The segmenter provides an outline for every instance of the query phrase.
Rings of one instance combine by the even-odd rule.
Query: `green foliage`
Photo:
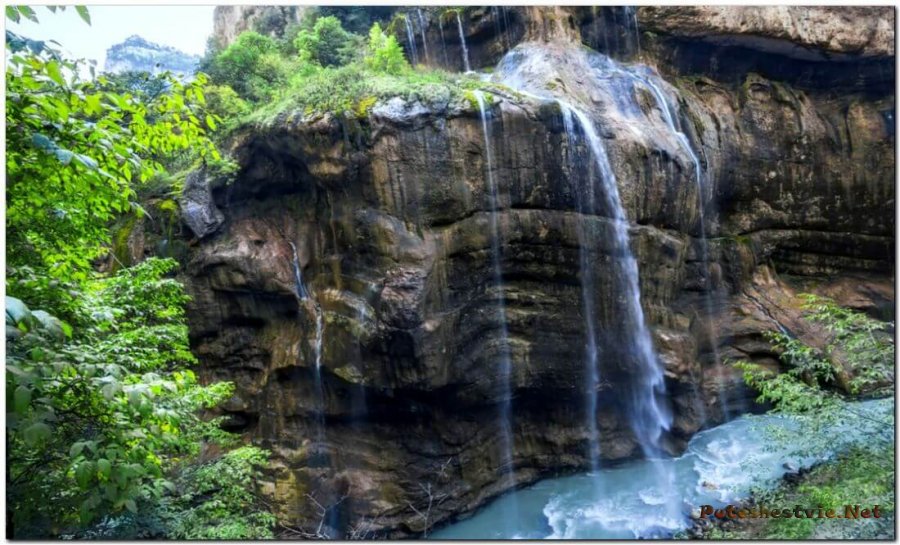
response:
[[[878,504],[881,518],[857,519],[781,518],[750,521],[748,525],[738,527],[729,531],[718,531],[705,536],[709,539],[801,540],[810,539],[884,539],[893,537],[893,523],[895,516],[894,489],[894,449],[888,445],[880,445],[873,448],[854,448],[832,460],[813,468],[797,485],[786,485],[770,490],[757,490],[753,497],[756,505],[810,508],[827,510],[832,509],[843,516],[846,505],[859,505],[867,509]]]
[[[18,297],[7,297],[6,419],[8,535],[16,538],[91,537],[106,531],[84,531],[97,520],[102,526],[147,516],[164,522],[159,510],[177,490],[201,485],[177,469],[190,466],[201,445],[231,442],[231,436],[220,429],[220,419],[200,416],[231,395],[231,383],[200,384],[190,367],[196,362],[189,349],[184,309],[187,298],[181,285],[169,276],[177,263],[153,258],[108,277],[97,273],[92,266],[110,241],[110,225],[120,223],[118,242],[126,240],[143,209],[134,202],[142,190],[172,191],[178,183],[165,167],[206,160],[223,179],[233,175],[234,164],[221,159],[206,133],[221,120],[205,109],[205,75],[186,85],[170,77],[129,74],[82,81],[78,63],[66,60],[46,43],[7,32],[7,292]],[[270,517],[247,510],[234,514],[251,522],[247,536],[262,536]],[[241,490],[207,491],[224,498],[230,509],[250,488],[246,479],[220,482],[224,486],[240,482]],[[250,475],[262,463],[257,455],[252,464],[236,465],[229,475]],[[7,17],[35,19],[33,9],[7,6]],[[173,200],[163,198],[157,210],[171,218],[177,210]],[[173,533],[172,524],[159,524],[163,536]],[[75,9],[85,21],[91,16],[82,6]],[[204,503],[196,497],[188,509]],[[220,535],[240,535],[234,528]],[[44,310],[30,311],[24,302]]]
[[[135,208],[133,187],[164,170],[161,159],[186,150],[204,157],[219,155],[206,137],[206,121],[198,116],[204,100],[202,89],[205,81],[202,77],[187,85],[170,78],[168,91],[149,103],[128,92],[109,90],[110,81],[102,77],[95,81],[80,81],[77,63],[62,60],[44,51],[39,54],[14,47],[8,59],[6,76],[7,90],[7,207],[8,263],[15,268],[27,266],[44,271],[56,281],[85,280],[92,260],[100,255],[109,239],[107,223],[117,215]],[[16,284],[8,279],[7,288],[13,292]]]
[[[229,382],[200,386],[193,372],[185,368],[195,362],[188,345],[183,306],[187,299],[179,282],[164,277],[176,264],[171,260],[150,259],[113,277],[87,282],[81,299],[80,320],[71,337],[62,339],[46,329],[34,328],[7,343],[7,400],[8,498],[17,536],[43,537],[82,525],[103,514],[136,510],[138,502],[155,500],[159,495],[168,459],[194,454],[201,439],[217,436],[216,421],[201,421],[196,411],[214,406],[232,394]]]
[[[280,56],[278,44],[271,38],[251,31],[242,33],[234,42],[218,54],[204,67],[214,83],[231,87],[242,99],[257,102],[269,100],[277,89],[285,86],[291,69],[290,64]]]
[[[171,530],[167,535],[174,539],[273,539],[274,516],[264,510],[264,506],[255,490],[261,469],[267,464],[267,452],[250,446],[239,448],[229,452],[213,462],[187,468],[181,475],[177,483],[178,493],[167,508],[169,516]]]
[[[825,351],[829,355],[839,349],[849,364],[853,377],[851,387],[854,393],[865,391],[881,386],[892,385],[894,380],[894,368],[895,346],[887,331],[889,324],[871,318],[863,313],[842,307],[827,298],[807,294],[802,296],[805,300],[804,308],[808,311],[807,318],[812,321],[823,325],[835,336]]]
[[[345,31],[336,17],[328,16],[317,18],[312,29],[301,29],[294,40],[294,45],[302,62],[310,62],[325,67],[343,65],[353,59],[359,49],[359,42],[358,37]]]
[[[379,24],[375,23],[371,28],[369,32],[368,53],[365,58],[365,63],[367,67],[375,72],[396,75],[408,69],[409,65],[395,36],[386,36]]]
[[[222,120],[223,127],[221,132],[225,132],[234,125],[237,120],[251,112],[251,105],[243,99],[228,85],[212,85],[207,88],[206,93],[207,111]]]
[[[394,6],[368,6],[321,6],[316,9],[321,16],[333,16],[340,20],[342,26],[350,32],[362,35],[366,33],[371,26],[376,23],[384,24],[388,22],[396,9]]]

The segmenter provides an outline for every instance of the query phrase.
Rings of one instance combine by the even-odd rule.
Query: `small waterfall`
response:
[[[639,29],[637,19],[637,6],[626,6],[624,8],[626,16],[626,20],[633,24],[634,39],[637,55],[640,56],[641,54],[640,40]]]
[[[442,55],[445,67],[449,67],[449,59],[447,54],[446,41],[445,37],[444,32],[442,17],[438,17],[439,29],[441,39],[441,43]]]
[[[589,241],[582,222],[578,222],[579,259],[580,263],[582,302],[584,309],[585,332],[586,336],[585,352],[586,408],[585,417],[586,427],[588,431],[588,452],[592,473],[599,472],[600,449],[597,421],[598,390],[600,378],[598,365],[599,358],[595,324],[595,313],[593,295],[594,291],[593,272],[590,266],[588,254]],[[570,167],[574,170],[578,169],[574,155],[577,136],[571,106],[562,101],[558,101],[561,109],[569,150]],[[593,184],[586,184],[587,195],[582,197],[581,192],[576,192],[577,205],[579,213],[589,212],[587,206],[594,204]]]
[[[468,50],[466,44],[463,25],[461,19],[460,12],[458,9],[456,12],[456,16],[463,55],[464,67],[466,73],[471,72],[471,68],[469,60]]]
[[[423,44],[423,50],[425,58],[425,62],[429,64],[430,60],[427,44],[426,29],[426,23],[421,8],[417,8],[417,12],[420,26],[420,33],[422,38]]]
[[[409,18],[409,14],[405,14],[403,18],[405,22],[407,34],[408,41],[410,45],[410,49],[412,56],[412,63],[414,66],[418,64],[418,58],[416,41],[414,32]]]
[[[296,294],[299,300],[306,300],[309,296],[303,283],[301,269],[297,249],[293,242],[288,242],[292,250],[292,262],[294,277]]]
[[[652,460],[660,487],[665,495],[666,510],[670,518],[678,517],[680,508],[674,483],[675,476],[670,466],[663,461],[664,452],[660,442],[663,432],[671,428],[672,416],[660,401],[665,398],[665,385],[662,367],[657,359],[641,305],[637,262],[630,248],[628,232],[628,221],[620,201],[616,178],[609,162],[605,148],[590,119],[581,111],[570,106],[570,110],[584,135],[599,173],[607,206],[612,216],[615,248],[618,255],[617,262],[626,300],[623,321],[630,335],[628,339],[628,354],[633,356],[639,372],[630,381],[627,399],[631,427],[646,458]],[[595,425],[595,416],[590,425]]]
[[[491,249],[494,287],[498,294],[497,311],[500,328],[500,340],[502,345],[499,366],[499,372],[501,387],[498,421],[500,429],[501,457],[504,465],[501,469],[510,489],[515,486],[511,421],[512,395],[510,382],[511,376],[511,359],[501,260],[501,240],[498,216],[498,211],[500,207],[499,192],[494,179],[491,146],[491,141],[487,109],[482,91],[472,91],[478,103],[485,144],[486,174],[490,195],[490,215]],[[512,503],[512,508],[505,521],[514,527],[518,520],[517,507]]]
[[[324,314],[320,306],[310,295],[303,282],[300,264],[296,244],[288,242],[292,250],[292,264],[294,275],[296,297],[301,301],[312,300],[314,310],[316,318],[315,324],[316,328],[314,346],[314,366],[313,373],[314,379],[315,401],[316,438],[320,449],[324,443],[325,427],[324,415],[325,411],[324,387],[321,373],[324,331]]]
[[[651,336],[646,324],[640,299],[639,276],[637,262],[630,248],[627,219],[619,197],[617,182],[604,146],[591,121],[582,111],[569,107],[583,133],[599,172],[607,207],[612,215],[615,247],[619,256],[617,263],[620,267],[626,304],[624,322],[630,328],[629,353],[635,357],[639,372],[632,382],[630,405],[633,430],[647,456],[656,456],[661,453],[660,440],[663,432],[670,428],[672,416],[659,400],[665,396],[665,383],[662,369],[654,351]]]
[[[700,240],[701,258],[704,265],[707,282],[711,284],[711,275],[709,271],[708,241],[706,235],[706,224],[704,214],[703,183],[702,179],[703,175],[701,163],[687,135],[680,129],[673,111],[665,95],[657,85],[649,78],[630,70],[628,72],[637,82],[641,83],[653,94],[667,127],[679,142],[692,161],[694,169],[694,178],[698,196],[698,210],[701,234]],[[711,285],[709,285],[705,293],[705,302],[707,317],[709,320],[712,315],[712,308]],[[720,360],[716,340],[711,333],[710,343],[713,352],[715,362],[718,366]],[[729,412],[726,397],[720,394],[721,402],[728,418]],[[701,419],[706,420],[705,410],[701,399],[699,406],[701,411]],[[699,388],[698,382],[694,380],[695,388]],[[695,391],[695,395],[699,396],[699,391]]]
[[[706,315],[709,325],[709,341],[713,354],[714,362],[717,367],[721,364],[714,327],[713,314],[713,288],[710,267],[708,244],[704,207],[704,196],[703,173],[700,161],[688,137],[679,127],[672,109],[665,95],[649,77],[635,75],[653,94],[663,114],[663,118],[671,132],[681,144],[692,160],[695,174],[695,180],[698,196],[698,210],[700,226],[700,246],[701,258],[705,271],[707,286],[704,295],[704,300]],[[726,421],[733,416],[727,393],[722,388],[721,380],[716,383],[719,388],[718,396]],[[703,416],[705,420],[705,411],[701,403],[701,408],[704,412]]]

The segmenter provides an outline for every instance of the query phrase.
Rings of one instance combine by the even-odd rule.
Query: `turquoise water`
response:
[[[747,415],[694,435],[682,457],[661,460],[635,460],[618,466],[561,478],[546,479],[495,500],[468,519],[440,528],[428,537],[435,539],[622,539],[666,537],[690,525],[689,513],[704,504],[723,506],[747,496],[751,488],[758,486],[773,486],[787,471],[784,465],[807,466],[862,441],[865,431],[870,431],[857,414],[848,414],[847,418],[828,430],[829,448],[815,456],[798,457],[792,444],[776,449],[769,433],[776,430],[801,438],[807,433],[794,419],[772,415]],[[893,398],[849,404],[854,413],[876,415],[882,419],[893,412]],[[507,501],[517,504],[520,522],[516,531],[505,530],[499,522],[508,511]],[[673,477],[673,486],[660,482],[658,468],[661,463]]]

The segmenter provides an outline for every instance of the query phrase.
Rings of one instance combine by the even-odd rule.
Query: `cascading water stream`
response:
[[[617,256],[616,263],[625,298],[623,322],[630,334],[627,340],[628,354],[633,357],[638,369],[628,385],[627,403],[631,427],[646,458],[652,460],[652,466],[657,473],[657,481],[666,505],[667,516],[673,520],[678,517],[679,508],[674,497],[674,478],[669,466],[660,460],[665,455],[660,443],[663,433],[671,427],[672,416],[659,400],[665,398],[665,386],[663,372],[654,350],[641,305],[637,261],[630,249],[627,219],[619,197],[617,182],[604,146],[591,121],[583,112],[566,104],[571,118],[583,134],[598,172],[608,210],[613,221],[614,246]],[[596,427],[596,415],[588,419],[589,426]]]
[[[296,295],[300,301],[312,300],[316,319],[315,323],[316,327],[314,346],[314,367],[313,371],[316,402],[315,412],[317,441],[320,448],[324,443],[325,428],[324,415],[324,389],[321,372],[324,331],[324,316],[320,305],[310,295],[303,282],[300,264],[296,246],[293,242],[289,242],[292,252],[292,264],[294,275]]]
[[[473,93],[478,103],[485,145],[486,176],[490,193],[490,215],[491,251],[494,287],[498,294],[497,305],[497,312],[500,329],[501,352],[499,360],[499,375],[501,386],[498,420],[500,431],[501,455],[502,465],[500,469],[508,487],[512,489],[515,484],[513,455],[513,442],[511,424],[512,395],[510,382],[511,378],[511,359],[501,260],[501,240],[498,213],[500,207],[499,192],[494,179],[491,140],[487,109],[482,91],[474,91]],[[505,522],[514,528],[518,520],[518,513],[515,503],[511,503],[510,513],[506,513]]]
[[[700,226],[700,251],[707,281],[707,288],[704,294],[704,300],[706,315],[709,326],[709,342],[713,355],[714,363],[717,367],[721,365],[721,360],[718,349],[716,335],[714,330],[712,284],[705,216],[703,174],[701,163],[688,137],[679,127],[670,105],[666,97],[656,84],[649,78],[634,73],[635,78],[644,84],[652,92],[663,114],[663,118],[671,132],[679,141],[692,160],[694,166],[696,187],[698,194],[698,210]],[[721,381],[716,381],[719,388],[718,395],[726,421],[733,416],[728,397],[727,390],[723,390]]]
[[[445,66],[449,66],[449,59],[447,53],[446,41],[444,31],[442,18],[438,16],[438,21],[439,31],[441,39],[441,45],[443,61]]]
[[[417,12],[420,26],[420,33],[422,38],[423,44],[423,50],[425,58],[425,62],[429,64],[430,60],[427,44],[426,33],[426,23],[421,8],[417,8]]]
[[[625,299],[624,321],[630,328],[629,351],[639,368],[637,374],[632,381],[632,397],[630,404],[633,431],[648,457],[661,455],[660,440],[663,432],[669,430],[672,416],[659,400],[666,394],[663,373],[656,356],[641,304],[637,262],[630,248],[628,224],[619,196],[616,178],[610,164],[605,148],[590,119],[580,110],[569,106],[573,116],[583,133],[598,172],[607,206],[612,219],[615,248],[617,252]]]
[[[672,109],[665,95],[657,85],[649,78],[637,73],[633,70],[625,71],[636,81],[643,84],[654,96],[662,114],[663,120],[673,136],[677,139],[691,159],[694,169],[694,177],[698,198],[698,211],[700,227],[700,242],[701,260],[705,269],[707,281],[711,282],[709,267],[709,257],[704,210],[704,191],[702,178],[703,174],[701,163],[688,137],[679,127]],[[705,292],[705,302],[707,319],[711,321],[712,311],[711,284]],[[720,360],[717,345],[715,338],[710,338],[710,344],[712,348],[715,362],[718,366]],[[720,395],[721,401],[727,417],[729,412],[725,396]],[[701,420],[705,420],[705,408],[700,402]],[[695,389],[699,388],[698,381],[694,380]],[[695,395],[699,395],[699,391],[695,391]]]
[[[409,17],[409,14],[406,14],[403,18],[405,23],[407,34],[407,38],[410,45],[410,50],[412,57],[412,64],[417,66],[418,62],[417,48],[415,36]]]
[[[459,34],[463,55],[464,67],[466,73],[471,72],[471,68],[469,60],[468,50],[466,44],[464,30],[459,9],[456,12],[456,17],[458,25]]]
[[[639,29],[637,19],[637,7],[633,6],[628,6],[624,8],[627,21],[633,24],[634,40],[638,56],[642,55],[641,54],[640,39]]]
[[[599,472],[600,449],[597,422],[598,388],[600,379],[599,372],[598,347],[595,326],[595,313],[593,295],[594,289],[593,272],[590,266],[587,249],[588,245],[587,235],[584,230],[583,222],[578,222],[579,261],[580,265],[582,302],[583,306],[586,339],[585,350],[586,407],[585,414],[586,429],[588,430],[588,456],[593,474]],[[577,169],[574,155],[577,138],[572,109],[567,103],[558,100],[562,113],[569,150],[570,163],[573,170]],[[586,184],[586,196],[582,196],[580,191],[576,192],[579,214],[588,212],[586,203],[593,204],[593,184]]]

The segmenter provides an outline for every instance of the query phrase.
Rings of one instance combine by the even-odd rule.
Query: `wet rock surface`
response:
[[[515,48],[497,70],[544,100],[518,94],[490,95],[488,109],[504,291],[498,291],[491,263],[490,194],[485,143],[478,111],[470,104],[383,101],[359,127],[329,116],[316,120],[285,116],[265,126],[246,128],[232,149],[241,169],[233,185],[211,188],[189,182],[184,202],[200,204],[205,214],[184,217],[199,239],[186,264],[192,344],[208,379],[234,380],[238,390],[225,408],[233,429],[273,451],[274,467],[266,486],[281,519],[297,527],[311,522],[315,501],[330,506],[328,523],[339,535],[366,520],[384,536],[408,536],[424,531],[416,510],[434,499],[429,525],[466,514],[505,490],[496,410],[504,391],[496,360],[503,349],[496,309],[501,296],[505,304],[511,362],[513,483],[524,484],[545,475],[590,467],[583,416],[585,328],[581,283],[586,271],[578,248],[586,232],[595,243],[584,254],[596,287],[592,295],[602,352],[597,421],[602,459],[613,462],[640,454],[623,412],[621,393],[633,372],[621,347],[628,327],[620,321],[612,221],[587,161],[580,170],[569,160],[587,152],[567,140],[560,106],[551,99],[563,97],[588,112],[606,145],[627,217],[632,250],[638,260],[642,304],[665,375],[674,422],[664,444],[676,453],[700,427],[751,409],[753,396],[723,359],[747,359],[775,367],[778,361],[761,334],[775,325],[752,297],[773,292],[790,320],[797,290],[828,294],[877,316],[893,313],[894,179],[893,88],[800,86],[757,73],[692,70],[662,41],[642,43],[649,68],[632,68],[577,49],[590,13],[512,11],[519,38],[505,42],[489,10],[464,19],[474,56],[494,59]],[[748,18],[754,31],[824,51],[867,57],[891,55],[876,30],[866,39],[802,25],[790,11],[781,30],[766,31],[766,18]],[[733,33],[734,14],[680,13],[665,24],[659,8],[640,8],[636,21],[656,24],[679,40],[675,49],[712,48],[726,56],[736,42],[699,41],[714,28]],[[668,127],[659,97],[643,81],[654,81],[703,166],[700,187],[688,151]],[[317,345],[316,305],[322,309],[321,347]],[[590,194],[595,198],[587,214],[578,197]],[[298,275],[312,299],[298,298]],[[439,14],[428,12],[426,37]],[[840,60],[847,68],[869,60]],[[700,243],[708,238],[708,264]]]

